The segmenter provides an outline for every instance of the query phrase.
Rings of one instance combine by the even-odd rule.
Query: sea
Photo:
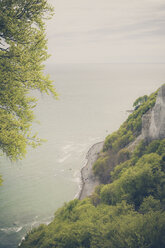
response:
[[[59,96],[59,100],[55,100],[51,95],[47,96],[36,92],[32,93],[38,98],[38,104],[35,110],[36,120],[33,124],[33,132],[37,132],[39,137],[46,140],[41,146],[34,149],[28,147],[28,152],[26,158],[20,161],[12,162],[4,156],[0,156],[0,173],[4,179],[3,184],[0,188],[0,248],[17,248],[21,241],[30,230],[42,223],[48,224],[53,218],[55,211],[69,201],[77,197],[81,187],[80,172],[81,168],[85,165],[87,152],[92,145],[96,143],[104,140],[107,135],[118,129],[123,122],[128,116],[127,110],[133,110],[132,104],[139,96],[148,95],[165,83],[165,64],[55,64],[46,66],[46,73],[49,73],[53,81]]]

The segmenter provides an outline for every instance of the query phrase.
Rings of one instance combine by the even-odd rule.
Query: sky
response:
[[[55,63],[59,64],[64,63],[165,63],[165,0],[47,0],[55,7],[55,14],[51,20],[47,22],[48,51],[52,55],[48,62],[49,63]]]

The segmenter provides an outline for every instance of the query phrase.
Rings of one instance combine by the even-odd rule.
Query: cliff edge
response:
[[[138,145],[141,140],[145,139],[149,141],[155,140],[158,139],[164,139],[165,137],[165,85],[162,85],[159,90],[158,93],[156,100],[155,106],[151,109],[148,110],[142,117],[142,129],[141,134],[137,137],[135,141],[130,144],[127,148],[131,151],[133,151],[136,146]]]
[[[150,140],[157,139],[161,139],[165,138],[165,85],[163,85],[158,92],[158,93],[155,105],[153,109],[148,111],[149,112],[145,114],[142,119],[142,134],[143,138],[146,138]]]

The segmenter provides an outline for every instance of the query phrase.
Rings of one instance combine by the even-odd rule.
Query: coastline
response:
[[[80,176],[81,181],[80,190],[74,199],[76,198],[80,200],[84,199],[86,197],[90,196],[93,192],[95,187],[100,183],[99,181],[93,174],[92,168],[93,164],[97,159],[99,154],[103,147],[104,141],[100,141],[102,142],[95,143],[95,144],[91,146],[86,155],[86,159],[87,161],[83,167],[82,168],[80,174],[81,172],[81,178]],[[20,247],[25,238],[25,236],[28,234],[26,233],[27,234],[23,236],[20,243],[19,242],[18,247]],[[50,221],[47,225],[52,222]]]
[[[102,141],[95,144],[91,147],[87,153],[86,157],[87,161],[85,165],[81,170],[81,188],[79,193],[77,197],[80,200],[84,199],[85,197],[90,196],[93,192],[95,187],[100,183],[98,179],[96,178],[95,177],[92,170],[92,167],[94,163],[97,159],[99,154],[103,147],[104,141]]]

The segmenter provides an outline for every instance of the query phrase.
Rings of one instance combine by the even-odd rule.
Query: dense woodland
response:
[[[139,104],[118,131],[108,136],[105,141],[103,150],[93,167],[95,175],[99,177],[102,182],[95,190],[93,195],[81,201],[77,199],[66,204],[56,212],[53,222],[48,225],[41,225],[37,228],[32,230],[27,236],[20,247],[27,248],[31,247],[40,248],[52,247],[61,248],[127,248],[164,248],[165,246],[165,149],[165,139],[149,141],[142,140],[132,153],[125,148],[132,141],[140,134],[142,125],[141,116],[154,106],[157,93],[156,91]]]

